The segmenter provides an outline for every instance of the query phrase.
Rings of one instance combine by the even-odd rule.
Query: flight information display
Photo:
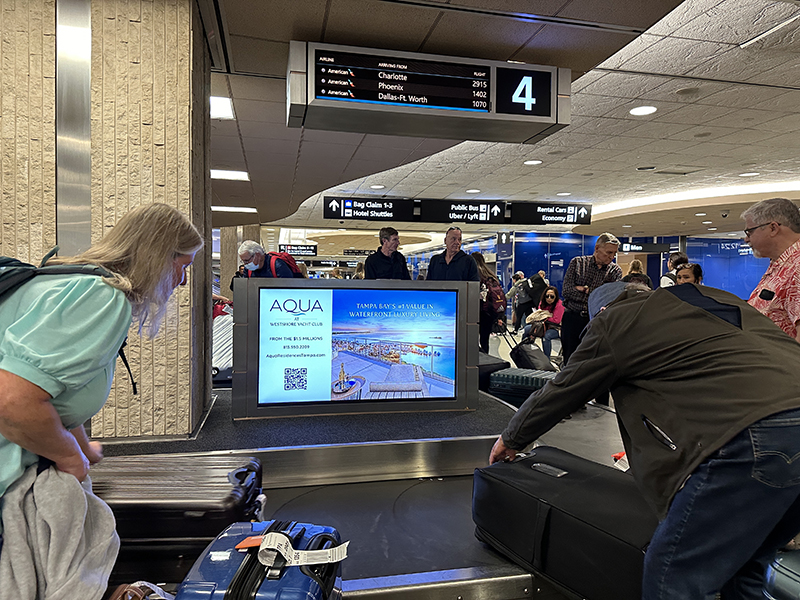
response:
[[[486,113],[490,112],[491,84],[490,67],[460,63],[396,58],[367,54],[358,54],[340,51],[316,49],[314,62],[315,98],[360,103],[394,105]]]

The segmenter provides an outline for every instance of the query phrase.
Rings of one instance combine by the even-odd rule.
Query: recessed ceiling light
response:
[[[241,181],[249,181],[249,174],[245,171],[214,169],[210,169],[210,179],[234,180]]]
[[[633,108],[629,112],[630,114],[636,116],[644,116],[652,114],[656,112],[657,108],[653,106],[641,106]]]
[[[712,224],[713,221],[703,221],[702,224]]]
[[[377,185],[370,185],[370,188],[375,190],[384,189],[385,187],[385,185],[375,184]]]
[[[231,99],[227,97],[210,96],[210,119],[216,119],[231,120],[235,119]]]
[[[523,162],[523,164],[529,166],[542,164],[543,161],[539,160],[528,160]]]
[[[349,247],[349,249],[356,249],[354,248],[356,247],[353,246]]]
[[[630,228],[633,226],[631,225],[622,225],[623,228]]]
[[[644,166],[640,167],[637,167],[636,170],[639,171],[652,171],[656,169],[656,167],[654,166]]]
[[[739,235],[740,234],[734,233],[730,233],[726,235],[730,236],[735,237]]]
[[[706,216],[707,214],[708,213],[700,212],[699,213],[695,213],[695,216],[700,217]]]
[[[745,172],[747,173],[742,173],[738,175],[741,177],[752,177],[760,175],[760,173],[758,172]]]
[[[473,194],[477,194],[481,192],[481,190],[477,189],[468,189],[467,188],[466,193]]]
[[[709,226],[708,231],[715,231],[718,229],[715,227],[710,227]]]
[[[568,192],[561,192],[556,194],[558,196],[569,196],[572,194]]]
[[[214,212],[227,212],[250,213],[257,213],[257,209],[252,207],[246,207],[224,206],[211,206],[211,210]]]

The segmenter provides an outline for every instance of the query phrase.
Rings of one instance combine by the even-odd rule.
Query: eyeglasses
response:
[[[770,222],[765,223],[749,228],[743,230],[744,233],[746,237],[750,237],[753,231],[760,228],[771,224],[774,221],[770,221]]]

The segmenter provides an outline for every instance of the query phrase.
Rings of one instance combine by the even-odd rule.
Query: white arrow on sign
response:
[[[499,214],[500,210],[498,206],[497,205],[493,205],[493,206],[491,209],[491,213],[495,216],[497,216]]]
[[[580,217],[584,217],[587,213],[588,212],[583,206],[579,211],[579,215]]]
[[[337,211],[339,207],[339,203],[334,199],[329,203],[329,207],[334,211]]]

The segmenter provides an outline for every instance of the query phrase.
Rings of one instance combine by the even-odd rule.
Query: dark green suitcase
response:
[[[490,376],[489,393],[513,405],[518,407],[534,392],[543,387],[556,376],[557,372],[549,371],[513,368],[509,368],[494,372]]]

